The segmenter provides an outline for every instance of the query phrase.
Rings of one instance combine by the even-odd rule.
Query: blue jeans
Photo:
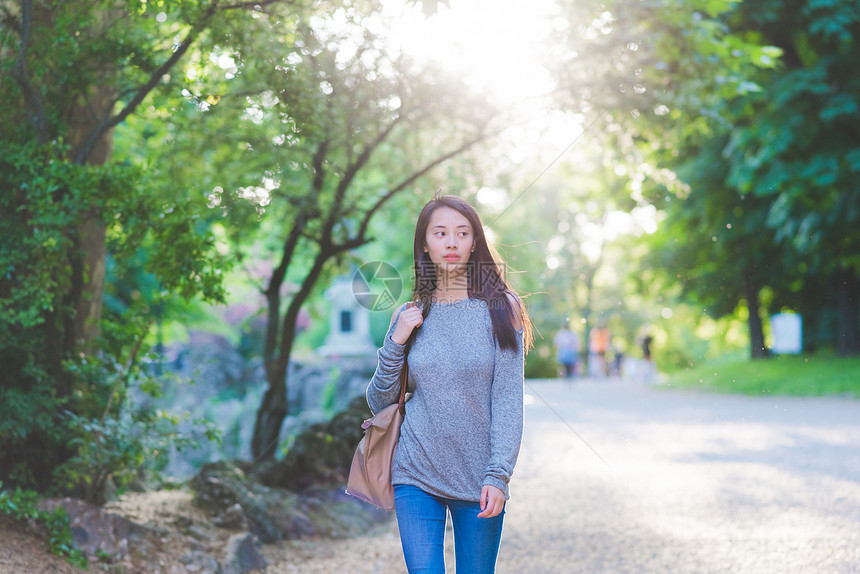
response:
[[[504,511],[493,518],[478,518],[480,503],[448,499],[429,494],[412,485],[394,485],[395,508],[405,560],[409,574],[445,574],[444,542],[447,511],[450,511],[454,530],[455,557],[457,574],[490,574],[494,572],[501,539]]]

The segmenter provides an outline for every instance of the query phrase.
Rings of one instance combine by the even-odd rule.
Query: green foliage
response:
[[[763,360],[725,360],[703,361],[673,375],[668,381],[669,387],[698,388],[711,391],[752,395],[780,395],[805,396],[848,395],[860,399],[860,359],[839,357],[828,352],[812,355],[782,355]]]
[[[34,521],[46,530],[49,541],[49,548],[53,554],[63,557],[70,563],[79,568],[86,569],[88,561],[85,555],[75,547],[70,529],[69,520],[64,508],[59,506],[51,513],[38,508],[39,496],[35,491],[17,488],[12,491],[2,489],[4,484],[0,481],[0,519],[7,518],[24,525]]]
[[[708,134],[715,126],[726,125],[721,112],[727,101],[762,90],[751,73],[758,68],[774,66],[779,50],[755,37],[736,34],[724,21],[738,10],[739,2],[732,0],[660,0],[649,2],[634,0],[616,0],[612,2],[560,2],[571,25],[558,32],[561,56],[550,64],[563,87],[562,97],[571,98],[568,108],[606,112],[612,125],[601,134],[607,144],[612,144],[621,156],[632,154],[648,163],[648,146],[655,150],[670,148],[674,142],[692,134]]]
[[[653,266],[667,270],[681,287],[683,298],[701,305],[711,317],[720,318],[733,313],[739,302],[745,299],[745,285],[754,284],[759,289],[781,280],[784,260],[772,233],[764,226],[771,206],[769,201],[753,196],[746,196],[726,188],[725,180],[729,167],[722,156],[726,138],[712,137],[698,147],[688,146],[689,154],[675,165],[675,171],[689,189],[678,201],[666,202],[664,208],[667,218],[659,232],[649,239],[650,252],[646,260]]]
[[[74,226],[106,196],[118,197],[130,184],[135,175],[122,166],[98,167],[77,165],[69,161],[57,160],[69,149],[60,143],[41,147],[33,144],[16,145],[7,141],[0,141],[0,186],[4,191],[0,197],[0,235],[5,239],[0,246],[0,315],[3,325],[0,336],[7,335],[12,324],[25,329],[43,323],[45,313],[55,311],[62,306],[63,291],[69,288],[70,272],[64,265],[65,252],[73,245],[67,233],[69,227]],[[14,340],[2,339],[0,346],[14,345]]]
[[[768,12],[751,2],[744,3],[740,19],[735,25],[740,33],[761,22],[756,32],[780,47],[784,54],[782,66],[762,73],[761,81],[768,84],[767,92],[750,99],[745,111],[749,116],[739,119],[740,128],[734,131],[732,144],[726,152],[733,166],[729,182],[745,193],[752,193],[773,199],[773,208],[766,223],[777,232],[777,240],[798,253],[809,254],[812,265],[822,271],[841,266],[855,267],[858,237],[855,231],[860,215],[857,194],[849,191],[855,187],[855,171],[851,158],[857,147],[854,126],[860,117],[860,82],[854,57],[860,26],[855,3],[838,1],[811,2],[799,11],[792,11],[787,2],[780,2]]]
[[[66,230],[79,222],[82,214],[90,209],[99,190],[112,187],[124,179],[120,171],[80,166],[55,158],[67,149],[60,143],[40,147],[32,143],[18,145],[3,139],[0,148],[0,256],[0,363],[0,466],[4,479],[15,484],[45,487],[45,478],[61,450],[59,445],[64,427],[57,424],[56,412],[68,401],[68,394],[59,392],[52,378],[52,363],[60,353],[60,342],[44,333],[64,328],[60,317],[69,312],[68,294],[72,288],[73,272],[65,263],[65,253],[74,245]]]
[[[42,489],[48,488],[48,482],[58,450],[65,440],[64,434],[68,429],[59,423],[56,411],[58,405],[66,404],[64,400],[59,400],[51,386],[42,382],[38,382],[23,387],[16,385],[0,389],[0,461],[2,461],[3,477],[9,484],[37,486]]]

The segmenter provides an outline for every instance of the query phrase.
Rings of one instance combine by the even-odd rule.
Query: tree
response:
[[[261,353],[268,387],[258,412],[252,447],[255,462],[264,462],[274,455],[283,421],[288,411],[288,367],[293,353],[298,313],[325,280],[348,267],[356,249],[375,239],[391,243],[384,230],[375,227],[374,218],[400,194],[429,183],[444,166],[449,184],[466,152],[494,132],[495,107],[468,92],[464,85],[431,66],[412,61],[384,41],[385,23],[371,2],[314,16],[266,14],[256,20],[260,32],[239,42],[234,35],[211,36],[207,48],[214,57],[194,60],[194,75],[207,81],[189,87],[185,96],[196,105],[196,113],[172,117],[172,124],[152,139],[171,142],[163,160],[153,168],[162,180],[188,182],[207,200],[235,260],[265,268],[259,288],[266,300],[266,326]],[[203,174],[195,166],[201,157],[211,167]]]
[[[739,34],[756,35],[782,50],[781,65],[758,80],[766,90],[749,96],[745,115],[740,120],[726,151],[731,163],[730,183],[742,193],[769,199],[771,206],[765,223],[775,231],[775,239],[796,256],[795,276],[826,277],[838,309],[838,331],[832,340],[840,354],[860,353],[858,297],[860,198],[856,181],[860,165],[860,72],[855,57],[860,21],[854,1],[799,2],[786,0],[764,3],[744,2],[731,23]],[[825,307],[817,300],[805,299],[802,311],[810,320],[810,327]]]
[[[299,23],[289,44],[278,43],[265,48],[274,55],[269,68],[260,68],[259,83],[274,88],[250,98],[253,115],[275,131],[255,142],[256,149],[271,158],[273,162],[254,189],[264,190],[263,177],[270,181],[268,192],[255,192],[267,219],[275,217],[282,234],[274,268],[264,288],[267,305],[267,324],[263,355],[268,387],[257,415],[251,452],[257,462],[265,461],[275,454],[281,426],[287,413],[287,369],[295,340],[297,315],[324,273],[344,261],[350,251],[373,240],[372,217],[395,196],[413,187],[434,168],[442,165],[489,136],[493,110],[482,101],[471,99],[463,87],[430,68],[419,68],[404,56],[390,55],[383,44],[374,15],[363,15],[352,9],[343,9],[328,20]],[[298,287],[286,295],[284,287],[288,280]]]
[[[669,145],[651,146],[650,158],[674,172],[688,185],[681,202],[670,205],[666,222],[674,236],[660,246],[670,273],[680,277],[687,293],[718,315],[726,313],[741,299],[748,303],[752,357],[766,355],[758,303],[762,289],[767,288],[771,306],[777,310],[787,304],[811,319],[806,326],[819,331],[817,322],[829,304],[840,304],[839,336],[831,339],[842,353],[854,352],[858,319],[855,270],[857,194],[844,192],[853,188],[853,151],[858,137],[851,117],[857,113],[857,84],[848,52],[858,22],[850,3],[744,2],[718,16],[729,45],[761,46],[740,51],[755,56],[761,65],[745,70],[738,94],[723,101],[693,99],[702,104],[701,117],[709,119],[696,130],[679,127]],[[801,297],[823,275],[836,284],[827,304],[819,297]],[[725,280],[728,269],[740,282],[733,287]],[[651,195],[664,196],[667,186],[656,185]],[[683,106],[677,116],[684,119]]]
[[[650,243],[649,264],[664,270],[682,286],[682,296],[703,306],[708,315],[718,318],[732,314],[739,305],[746,304],[751,358],[767,357],[762,316],[765,311],[760,300],[761,289],[780,285],[786,275],[787,260],[780,252],[772,232],[765,225],[771,202],[765,198],[738,194],[726,184],[730,166],[721,155],[729,136],[706,138],[697,150],[688,146],[685,161],[677,162],[667,161],[685,184],[683,194],[664,203],[662,208],[666,215],[663,228]]]
[[[758,307],[758,293],[764,273],[753,260],[739,269],[736,245],[714,241],[726,224],[726,211],[736,200],[735,191],[722,183],[726,175],[714,172],[728,169],[722,161],[710,165],[716,154],[701,153],[709,148],[707,142],[728,130],[729,120],[723,117],[727,104],[758,87],[747,78],[762,62],[762,56],[774,52],[753,39],[732,35],[722,20],[733,8],[733,2],[628,2],[623,0],[598,7],[582,3],[567,6],[570,21],[578,24],[562,31],[563,44],[568,50],[560,59],[561,100],[566,107],[606,118],[592,137],[614,152],[603,162],[607,170],[617,165],[629,175],[631,207],[655,206],[669,215],[661,225],[666,229],[649,262],[666,268],[669,277],[676,278],[684,285],[687,295],[705,303],[718,316],[732,311],[741,300],[748,301],[753,354],[759,356],[765,351]],[[724,250],[725,257],[714,257],[714,250]],[[730,238],[742,237],[736,228]]]
[[[115,131],[159,91],[177,89],[184,81],[177,65],[215,24],[274,5],[276,1],[244,2],[168,1],[155,10],[153,4],[135,0],[103,0],[96,2],[23,1],[0,3],[0,139],[2,146],[0,217],[3,243],[0,253],[0,353],[4,367],[0,380],[2,410],[0,430],[0,468],[17,483],[47,487],[54,469],[72,455],[64,411],[87,417],[100,416],[118,387],[103,378],[113,365],[136,355],[131,346],[146,328],[146,317],[130,323],[123,333],[122,323],[105,324],[102,305],[109,245],[119,257],[133,253],[144,243],[164,248],[169,257],[154,257],[145,262],[166,290],[216,299],[220,296],[218,270],[222,263],[206,231],[189,218],[191,209],[181,198],[153,192],[141,170],[111,162]],[[237,27],[254,20],[242,16],[230,22]],[[93,363],[102,363],[103,372],[92,372]]]

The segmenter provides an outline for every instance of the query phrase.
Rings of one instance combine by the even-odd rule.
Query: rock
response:
[[[260,552],[257,540],[252,534],[246,533],[242,533],[231,536],[226,545],[225,557],[222,563],[222,574],[243,574],[251,571],[265,569],[267,565]]]
[[[247,480],[246,474],[239,464],[222,461],[204,465],[192,479],[190,485],[194,491],[194,503],[204,509],[215,513],[223,511],[235,504],[239,503],[240,493],[245,490],[244,484]]]
[[[329,421],[311,425],[308,429],[299,435],[283,460],[275,460],[264,464],[254,473],[264,485],[298,491],[313,485],[341,483],[345,484],[355,448],[363,435],[362,422],[371,415],[364,396],[353,398],[347,408]]]
[[[273,489],[249,479],[236,464],[222,461],[205,465],[191,481],[191,486],[195,492],[194,503],[216,515],[225,515],[229,509],[238,504],[247,522],[248,529],[265,543],[269,543],[285,539],[292,539],[313,533],[313,528],[296,495],[283,490]],[[237,509],[232,509],[230,513],[237,514]]]
[[[122,516],[104,511],[99,507],[75,498],[64,498],[62,499],[46,499],[40,505],[40,509],[52,512],[58,507],[63,507],[68,515],[70,528],[75,546],[91,558],[98,556],[109,557],[114,561],[121,561],[129,556],[129,546],[133,547],[136,552],[145,552],[148,545],[146,537],[154,532]]]
[[[313,425],[299,436],[284,459],[266,462],[253,470],[248,463],[222,461],[204,465],[189,484],[195,492],[194,503],[212,514],[214,524],[222,528],[249,531],[266,544],[286,539],[294,539],[311,535],[343,537],[359,534],[372,525],[389,519],[390,515],[344,494],[346,480],[355,448],[364,433],[360,425],[371,414],[362,395],[353,399],[346,410],[338,414],[330,421]]]
[[[240,530],[232,533],[217,529],[204,513],[192,506],[192,495],[188,491],[158,496],[156,492],[124,501],[125,515],[72,498],[43,501],[42,509],[48,511],[63,507],[69,517],[76,546],[103,569],[133,573],[166,574],[239,574],[268,568],[259,549],[262,543],[310,536],[342,538],[366,533],[371,526],[390,519],[391,514],[377,510],[344,494],[342,485],[335,487],[309,487],[300,494],[265,486],[248,477],[239,465],[223,462],[209,465],[192,481],[199,489],[194,496],[198,506],[204,504],[217,519],[220,527]]]
[[[213,518],[213,524],[220,528],[235,530],[247,530],[248,526],[247,518],[241,506],[237,503],[215,515]]]
[[[301,496],[308,509],[308,514],[313,525],[315,534],[331,538],[344,538],[359,535],[367,531],[372,526],[391,519],[393,513],[384,511],[346,494],[342,485],[336,488],[325,488],[317,487],[305,490]]]
[[[219,563],[215,558],[204,552],[195,550],[181,557],[180,561],[183,565],[185,571],[189,573],[210,574],[222,574],[224,572]]]
[[[344,537],[360,534],[370,526],[389,519],[391,515],[345,494],[343,483],[310,486],[298,493],[266,486],[245,475],[236,466],[226,462],[207,464],[197,476],[192,479],[191,485],[195,492],[194,502],[214,514],[213,522],[222,527],[238,529],[245,528],[266,544],[287,539],[295,539],[313,535],[332,537]]]

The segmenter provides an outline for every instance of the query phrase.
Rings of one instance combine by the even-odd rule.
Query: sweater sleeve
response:
[[[485,475],[484,484],[496,486],[508,495],[508,487],[519,453],[523,430],[524,409],[523,404],[524,366],[523,331],[517,331],[517,350],[506,349],[502,351],[496,342],[496,356],[492,389],[492,406],[490,435],[491,452]]]
[[[391,337],[400,314],[405,307],[400,307],[385,337],[383,345],[377,352],[378,360],[376,369],[367,389],[366,394],[367,401],[372,413],[376,413],[399,400],[399,379],[404,361],[406,346],[395,342]]]

